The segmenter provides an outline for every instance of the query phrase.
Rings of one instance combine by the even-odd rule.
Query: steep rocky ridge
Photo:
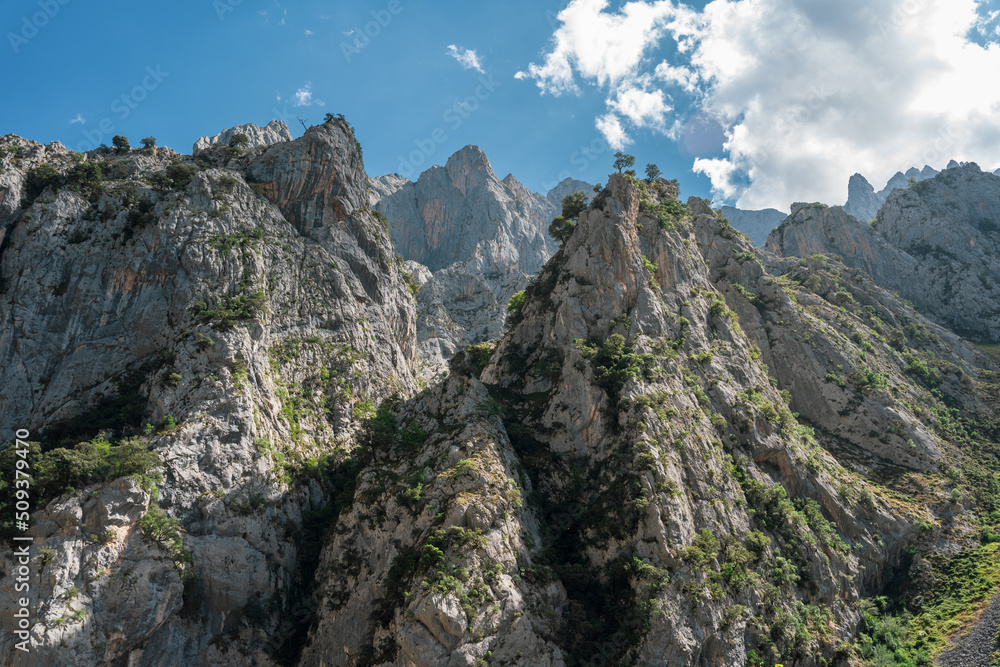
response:
[[[885,202],[892,191],[896,189],[905,189],[909,187],[909,179],[913,178],[918,182],[932,178],[940,172],[926,165],[922,169],[910,168],[904,173],[899,171],[891,177],[884,188],[877,192],[865,177],[858,173],[851,176],[848,185],[848,201],[843,207],[845,211],[863,221],[867,221],[876,217],[879,209]],[[946,168],[959,165],[953,161]]]
[[[353,131],[336,117],[295,141],[241,151],[215,146],[193,159],[163,151],[77,154],[8,137],[3,145],[3,183],[20,183],[0,253],[1,365],[0,424],[31,429],[47,452],[32,451],[37,483],[47,480],[35,514],[33,654],[23,657],[4,636],[2,664],[261,665],[637,665],[848,664],[869,659],[875,639],[867,597],[886,591],[920,618],[939,599],[956,558],[995,553],[1000,378],[994,360],[928,320],[864,274],[827,255],[787,258],[756,250],[701,199],[680,203],[674,184],[614,175],[530,285],[499,341],[467,347],[452,359],[448,376],[416,394],[416,316],[403,271],[427,285],[431,270],[395,259],[384,222],[374,213]],[[59,478],[52,470],[109,450],[115,469]],[[945,620],[916,626],[906,644],[929,653],[940,649]],[[12,628],[13,579],[0,578],[0,624]],[[151,452],[160,464],[134,469]],[[14,469],[9,448],[0,463]]]
[[[40,575],[33,593],[32,653],[13,651],[13,636],[3,635],[3,663],[23,665],[219,665],[274,664],[275,657],[292,653],[309,613],[293,615],[307,580],[309,539],[341,488],[334,481],[349,464],[354,426],[368,408],[393,392],[411,393],[415,385],[415,311],[384,227],[366,206],[367,180],[350,126],[337,119],[311,129],[299,140],[241,152],[207,150],[200,167],[168,150],[81,154],[6,137],[2,169],[12,201],[18,202],[2,245],[0,420],[4,434],[25,427],[48,451],[33,450],[37,492],[56,492],[55,500],[35,497],[33,566]],[[85,459],[131,436],[160,459],[151,472],[103,483],[93,469],[60,488],[43,467],[57,460]],[[15,595],[11,577],[0,580],[3,627],[11,627]],[[176,518],[181,534],[158,518]],[[29,193],[26,185],[41,180],[46,187]],[[4,551],[3,570],[11,572],[10,551]],[[299,621],[292,632],[283,630],[290,617]],[[153,487],[157,466],[164,479]]]
[[[558,215],[561,210],[561,203],[564,197],[578,191],[584,192],[586,196],[586,201],[589,203],[593,196],[594,185],[578,179],[567,177],[554,186],[545,196],[550,201],[554,208],[554,215]]]
[[[768,257],[768,271],[747,243],[699,199],[689,200],[686,214],[667,180],[645,185],[614,174],[564,245],[527,290],[527,299],[496,346],[477,346],[457,355],[448,379],[402,407],[393,430],[381,431],[380,461],[362,471],[358,499],[333,529],[318,573],[320,614],[302,664],[452,665],[486,661],[512,665],[571,664],[600,660],[615,664],[742,664],[750,655],[811,665],[849,656],[848,643],[859,627],[858,599],[882,590],[918,533],[914,523],[952,515],[939,465],[968,457],[943,438],[924,403],[939,404],[908,372],[904,356],[930,341],[943,369],[938,386],[977,410],[992,411],[979,384],[978,354],[863,277],[824,257],[811,266]],[[953,550],[969,544],[968,530],[935,538]],[[919,487],[924,503],[902,493]]]
[[[960,334],[981,342],[1000,342],[1000,286],[1000,177],[982,171],[973,163],[951,168],[908,188],[894,190],[879,212],[874,228],[853,218],[839,207],[828,208],[821,205],[794,205],[792,216],[769,236],[766,248],[780,255],[806,257],[814,253],[837,254],[847,265],[865,270],[877,283],[906,297],[923,313]]]
[[[477,146],[467,146],[450,157],[444,166],[434,166],[422,173],[415,183],[394,175],[373,179],[373,206],[389,220],[390,233],[398,253],[407,259],[416,261],[435,271],[471,257],[480,245],[494,245],[493,251],[482,254],[492,260],[497,271],[537,272],[554,250],[553,242],[545,233],[551,218],[552,205],[543,197],[530,192],[510,175],[502,181],[495,175],[486,156]]]
[[[447,362],[461,347],[499,337],[503,330],[507,305],[512,295],[526,287],[531,278],[552,253],[554,243],[546,231],[553,217],[561,213],[561,198],[578,190],[584,191],[588,202],[593,194],[593,185],[568,178],[556,185],[545,197],[532,193],[511,174],[499,181],[485,155],[477,147],[469,146],[455,153],[444,167],[434,167],[424,172],[415,183],[392,174],[372,180],[372,207],[386,216],[397,253],[410,264],[408,270],[414,277],[414,284],[418,286],[418,346],[422,377],[430,379],[447,371]]]

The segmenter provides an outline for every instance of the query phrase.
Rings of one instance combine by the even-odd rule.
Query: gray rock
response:
[[[25,154],[2,162],[1,180],[18,207],[9,215],[0,263],[0,319],[8,336],[0,337],[0,429],[28,428],[35,440],[65,418],[88,414],[102,400],[128,394],[138,410],[108,430],[115,440],[172,417],[180,424],[160,429],[148,443],[163,464],[158,503],[181,525],[180,539],[191,563],[175,565],[170,546],[145,540],[138,523],[150,504],[149,495],[126,478],[51,500],[37,498],[37,541],[57,553],[38,588],[38,618],[29,665],[88,665],[123,662],[138,665],[219,665],[272,664],[263,646],[286,631],[282,622],[302,600],[295,588],[300,554],[293,538],[305,512],[326,505],[340,490],[324,482],[297,483],[290,472],[308,458],[334,465],[346,455],[359,419],[389,394],[415,392],[416,348],[415,308],[383,225],[367,207],[367,179],[348,123],[335,120],[310,129],[300,140],[251,149],[222,168],[196,171],[188,182],[151,188],[145,180],[177,160],[191,165],[191,158],[162,153],[107,154],[103,191],[45,190],[29,208],[21,209],[19,188],[27,171],[43,161],[65,176],[80,157],[54,146],[46,148],[15,139]],[[12,578],[0,580],[0,609],[14,610]],[[193,590],[187,605],[182,600],[182,572]],[[0,640],[4,655],[15,655],[7,635]],[[76,586],[82,592],[71,600],[62,594]],[[248,613],[257,625],[242,624]]]
[[[239,125],[226,129],[214,136],[204,136],[198,139],[193,146],[192,153],[196,154],[215,145],[227,145],[234,134],[242,133],[248,137],[248,149],[292,140],[292,136],[285,122],[277,120],[272,120],[265,126],[261,127],[251,123]]]
[[[807,257],[815,253],[837,255],[849,266],[865,270],[877,284],[900,293],[931,319],[970,339],[986,342],[1000,342],[1000,234],[1000,179],[972,164],[950,168],[932,178],[892,192],[878,214],[875,228],[850,216],[840,207],[827,208],[821,205],[793,205],[792,216],[768,236],[767,249],[783,256]]]
[[[566,196],[575,192],[580,191],[585,192],[587,204],[589,203],[595,194],[593,190],[594,185],[580,180],[567,177],[555,186],[545,195],[555,208],[557,216],[561,211],[562,203],[562,199]]]
[[[727,218],[731,226],[748,235],[754,246],[762,246],[765,242],[768,234],[786,218],[787,214],[775,209],[753,210],[745,210],[730,206],[723,206],[721,210],[723,217]]]
[[[875,218],[884,200],[877,195],[869,182],[860,174],[856,173],[850,178],[848,186],[848,200],[844,207],[845,211],[859,220],[866,221]]]
[[[389,220],[390,233],[397,253],[436,271],[473,256],[478,248],[496,271],[537,272],[554,250],[554,241],[547,236],[547,228],[554,214],[552,204],[542,196],[532,193],[509,175],[504,182],[496,177],[485,154],[476,146],[467,146],[450,157],[445,166],[434,166],[422,173],[415,183],[394,175],[373,179],[373,206]]]
[[[485,155],[476,147],[468,146],[451,157],[445,167],[433,167],[422,174],[416,184],[394,174],[372,179],[372,206],[387,217],[396,252],[407,260],[407,267],[419,285],[417,335],[422,378],[429,379],[445,373],[449,357],[464,346],[499,337],[503,330],[507,305],[512,295],[527,286],[530,278],[550,256],[555,244],[546,231],[553,217],[561,212],[561,193],[584,189],[592,196],[592,185],[567,179],[551,191],[547,199],[531,192],[511,174],[498,181]]]

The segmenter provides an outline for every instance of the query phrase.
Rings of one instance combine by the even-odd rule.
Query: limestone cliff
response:
[[[412,264],[408,269],[420,291],[417,295],[418,319],[418,346],[422,377],[431,379],[447,371],[447,362],[461,347],[499,337],[502,332],[510,296],[526,287],[529,280],[552,254],[554,241],[546,233],[552,218],[561,212],[561,198],[576,191],[584,191],[588,202],[593,194],[592,185],[568,178],[556,185],[545,197],[531,192],[511,174],[498,181],[486,156],[476,147],[468,146],[451,157],[445,167],[434,167],[424,172],[415,183],[391,174],[372,180],[372,206],[386,216],[397,254]]]
[[[769,233],[783,221],[788,215],[776,209],[752,210],[745,210],[730,206],[723,206],[721,210],[722,216],[726,218],[731,226],[749,237],[754,246],[763,246]]]
[[[312,128],[299,140],[217,157],[214,168],[164,150],[80,154],[6,137],[1,169],[14,209],[1,248],[0,429],[28,428],[42,447],[32,451],[35,468],[34,566],[40,574],[33,595],[32,653],[14,652],[10,634],[3,635],[3,664],[269,665],[296,637],[281,632],[311,574],[306,563],[317,518],[341,491],[332,476],[348,462],[354,426],[370,405],[415,386],[415,309],[384,227],[365,206],[367,180],[350,126],[337,120]],[[15,608],[12,578],[0,580],[4,628]],[[57,474],[48,466],[71,459],[76,467]],[[135,474],[117,479],[107,465]],[[3,570],[10,572],[10,551],[3,552]]]
[[[370,425],[364,441],[381,452],[362,472],[354,505],[342,514],[324,550],[317,577],[319,616],[302,664],[450,665],[483,662],[513,665],[614,664],[742,665],[748,656],[815,665],[845,657],[845,645],[860,627],[859,599],[882,590],[917,533],[916,524],[950,512],[937,466],[968,456],[943,438],[928,410],[914,406],[936,400],[910,377],[901,355],[934,340],[934,353],[955,371],[937,379],[944,391],[988,412],[988,391],[977,389],[979,355],[864,278],[829,260],[811,266],[769,258],[767,270],[749,245],[697,198],[681,206],[667,180],[646,185],[615,174],[538,277],[499,343],[459,353],[448,379]],[[903,502],[876,481],[887,470],[915,470],[929,503]],[[955,550],[965,539],[957,534],[944,539]]]
[[[865,270],[878,284],[909,299],[924,314],[964,336],[983,342],[1000,342],[1000,286],[1000,177],[982,171],[972,163],[945,170],[935,177],[892,192],[880,210],[874,227],[855,219],[838,207],[827,208],[821,205],[794,205],[791,217],[771,233],[766,247],[776,254],[803,257],[818,253],[838,255],[847,265]]]
[[[0,320],[0,429],[29,428],[32,475],[32,654],[14,651],[12,634],[0,637],[2,665],[364,665],[393,666],[630,664],[634,665],[857,664],[890,650],[926,662],[993,589],[954,585],[954,577],[970,572],[988,582],[997,560],[999,372],[994,358],[929,320],[863,271],[823,254],[786,258],[756,249],[701,199],[680,202],[674,182],[613,175],[551,257],[523,252],[506,230],[538,231],[552,203],[495,177],[473,150],[432,174],[495,214],[494,237],[454,243],[470,254],[435,270],[397,257],[389,235],[393,217],[373,211],[371,186],[384,197],[421,188],[391,177],[370,181],[348,122],[335,117],[293,141],[248,148],[210,147],[193,159],[164,149],[75,153],[9,136],[0,141]],[[417,379],[418,318],[411,287],[477,338],[477,312],[508,305],[492,293],[497,263],[529,261],[540,265],[497,340],[458,349],[444,378],[423,386]],[[944,179],[893,218],[880,219],[886,239],[840,210],[800,205],[770,239],[791,245],[808,226],[858,247],[859,258],[908,242],[901,228],[955,185]],[[432,263],[453,250],[415,223],[407,241]],[[22,532],[10,520],[15,488],[4,477],[0,486],[0,541]],[[0,577],[0,625],[14,628],[14,578]],[[962,221],[989,200],[970,198],[944,207]],[[453,295],[468,293],[468,320],[455,317]],[[873,606],[883,593],[913,616]],[[14,471],[17,453],[0,448],[0,469]],[[874,632],[883,615],[896,622],[894,634]],[[459,221],[461,210],[435,213],[432,221]],[[498,189],[523,204],[489,203]],[[0,568],[10,574],[16,562],[5,548]]]

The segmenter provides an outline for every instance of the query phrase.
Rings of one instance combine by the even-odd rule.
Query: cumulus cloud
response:
[[[631,86],[618,91],[614,100],[609,102],[609,106],[620,114],[626,117],[637,127],[663,127],[668,113],[673,109],[666,101],[664,91],[660,90],[647,91],[641,88]]]
[[[793,200],[844,202],[848,177],[856,171],[864,172],[878,189],[895,171],[927,163],[940,169],[950,158],[975,161],[993,170],[1000,162],[1000,88],[991,84],[987,73],[1000,72],[1000,46],[989,39],[997,20],[975,0],[928,1],[922,0],[844,0],[832,4],[807,0],[713,0],[700,12],[664,1],[628,2],[612,13],[604,0],[575,0],[561,12],[551,48],[540,64],[531,64],[521,78],[532,78],[544,93],[580,92],[588,87],[607,90],[608,114],[598,119],[598,126],[625,138],[628,131],[647,128],[659,131],[697,113],[718,119],[726,130],[723,157],[695,158],[691,168],[710,177],[716,196],[749,208],[786,208]],[[667,55],[653,58],[659,49]]]
[[[463,69],[473,69],[481,73],[485,73],[476,50],[462,48],[453,44],[448,46],[448,54],[459,62]]]
[[[596,126],[605,138],[611,148],[616,150],[620,150],[627,144],[631,142],[631,138],[627,135],[618,118],[614,113],[609,113],[596,119]]]
[[[307,81],[303,86],[294,93],[292,105],[296,107],[306,107],[314,105],[322,107],[325,106],[325,102],[315,99],[311,89],[311,82]]]

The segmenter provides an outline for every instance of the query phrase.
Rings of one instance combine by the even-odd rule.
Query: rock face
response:
[[[754,246],[763,246],[768,234],[786,218],[786,214],[775,209],[753,210],[743,210],[728,205],[721,208],[723,217],[728,219],[730,226],[748,235]]]
[[[954,451],[931,428],[934,419],[910,407],[929,394],[908,380],[892,347],[874,337],[909,322],[916,333],[895,342],[906,350],[922,336],[939,337],[933,349],[956,366],[977,374],[975,352],[863,278],[845,280],[846,268],[831,261],[807,265],[769,257],[767,271],[750,246],[698,199],[688,201],[688,214],[661,221],[655,212],[674,197],[667,181],[642,186],[614,174],[564,245],[539,274],[495,350],[458,354],[447,379],[402,407],[397,421],[406,428],[383,441],[379,460],[362,471],[355,501],[330,533],[317,574],[320,618],[301,657],[303,665],[453,665],[486,660],[512,665],[563,665],[599,657],[606,664],[743,665],[750,651],[766,660],[793,657],[801,665],[823,665],[858,628],[857,599],[882,588],[916,532],[912,522],[931,507],[893,505],[871,479],[886,464],[930,472]],[[968,394],[956,376],[939,385],[950,395]],[[867,307],[844,316],[842,292]],[[781,618],[808,630],[784,633]],[[798,425],[791,408],[817,427]],[[890,380],[872,387],[870,376]]]
[[[397,253],[412,264],[408,268],[418,285],[418,347],[423,377],[432,378],[446,371],[448,359],[461,347],[499,337],[502,332],[509,300],[514,293],[523,289],[552,253],[554,242],[546,231],[553,217],[561,212],[561,198],[581,189],[590,201],[594,186],[568,177],[543,197],[529,191],[511,174],[498,181],[485,155],[477,147],[468,146],[451,157],[445,167],[434,167],[423,173],[415,184],[394,174],[372,179],[373,207],[386,216]]]
[[[1000,226],[1000,178],[982,171],[974,163],[945,170],[935,177],[893,192],[879,212],[875,229],[853,218],[839,207],[827,208],[820,205],[794,205],[792,215],[768,239],[767,248],[779,255],[805,257],[815,253],[840,255],[846,265],[863,269],[881,286],[899,292],[930,318],[975,341],[1000,342]]]
[[[869,182],[860,173],[856,173],[849,179],[848,190],[848,200],[843,208],[849,214],[862,221],[867,221],[876,217],[878,210],[884,202],[884,198],[878,196]]]
[[[998,365],[855,269],[824,255],[792,260],[757,250],[699,198],[680,203],[674,183],[613,176],[529,285],[498,339],[455,354],[447,377],[423,387],[417,380],[417,317],[406,274],[454,319],[452,295],[467,288],[470,302],[488,310],[490,283],[459,287],[462,276],[486,276],[498,260],[475,244],[469,258],[435,270],[395,258],[384,221],[375,213],[353,131],[343,119],[332,119],[293,141],[239,151],[207,150],[197,160],[163,151],[73,153],[7,136],[0,143],[6,196],[12,197],[0,253],[0,429],[30,429],[27,447],[0,449],[0,468],[13,471],[21,459],[31,467],[30,654],[15,650],[13,634],[0,634],[0,665],[273,666],[277,665],[435,667],[454,665],[732,665],[786,662],[817,667],[872,654],[861,600],[908,576],[900,605],[920,613],[957,555],[982,546],[996,502]],[[0,571],[14,573],[12,508],[18,496],[6,478],[0,489]],[[15,576],[0,577],[0,627],[15,628]],[[821,213],[799,205],[782,227],[790,240]],[[843,210],[831,209],[826,233],[836,233]],[[465,331],[482,337],[470,307]],[[384,178],[385,190],[402,191],[408,184]]]
[[[586,196],[586,201],[589,203],[595,193],[593,191],[594,185],[577,179],[567,178],[555,185],[545,196],[552,204],[555,211],[554,215],[558,215],[561,211],[562,199],[566,196],[578,191],[584,192]]]
[[[906,285],[908,278],[916,270],[916,261],[904,252],[894,247],[868,224],[850,215],[841,207],[831,207],[817,203],[794,203],[790,216],[769,235],[765,249],[779,256],[805,258],[815,254],[836,255],[848,266],[862,269],[878,284],[895,291]]]
[[[196,154],[217,144],[227,145],[234,134],[242,133],[248,137],[248,148],[254,148],[292,140],[292,136],[285,122],[277,120],[273,120],[265,126],[261,127],[251,123],[240,125],[227,129],[212,137],[205,136],[198,139],[193,146],[192,152]]]
[[[530,192],[510,175],[501,182],[494,173],[486,156],[477,146],[467,146],[450,157],[445,166],[436,166],[424,171],[415,183],[394,175],[373,180],[373,206],[389,220],[390,233],[398,254],[422,264],[435,271],[472,257],[477,251],[490,261],[496,271],[537,272],[554,250],[554,241],[548,237],[546,230],[552,218],[553,207],[546,198]]]
[[[28,206],[15,212],[2,246],[0,312],[5,335],[0,336],[0,429],[26,428],[48,448],[90,441],[91,452],[134,436],[157,457],[162,479],[157,488],[125,477],[105,484],[93,470],[59,483],[38,472],[34,527],[34,567],[32,654],[19,655],[5,632],[1,654],[20,665],[223,665],[270,664],[295,634],[285,630],[311,574],[302,568],[308,549],[302,533],[340,491],[326,476],[345,460],[357,418],[391,392],[411,393],[415,385],[415,311],[384,227],[365,206],[367,181],[350,127],[332,120],[294,141],[251,150],[221,167],[198,171],[189,158],[141,152],[79,155],[6,137],[1,146],[20,149],[2,164],[9,195],[17,203],[43,163],[59,174]],[[156,533],[138,519],[159,508],[183,529]],[[4,627],[13,622],[14,580],[0,580]],[[104,180],[81,181],[79,166],[98,164]],[[172,179],[162,173],[172,161],[191,168]],[[2,569],[11,572],[11,551],[4,549]],[[36,451],[35,464],[49,460]]]
[[[856,173],[850,179],[848,185],[848,199],[843,208],[850,214],[863,221],[868,221],[876,217],[879,209],[885,202],[892,191],[896,189],[905,189],[909,187],[909,179],[914,178],[918,182],[932,178],[940,172],[925,164],[923,169],[910,168],[904,173],[899,171],[890,179],[882,190],[876,193],[870,183],[860,174]],[[959,166],[953,160],[947,168],[951,168],[952,164]]]

